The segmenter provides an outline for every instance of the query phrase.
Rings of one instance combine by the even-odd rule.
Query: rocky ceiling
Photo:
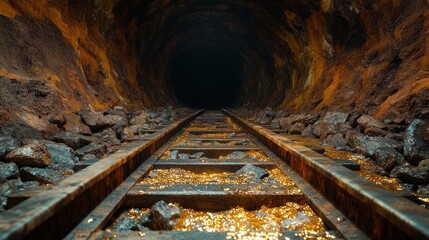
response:
[[[148,107],[180,104],[194,107],[239,106],[278,106],[295,111],[321,111],[329,109],[365,112],[381,118],[395,117],[407,113],[411,118],[429,105],[428,52],[428,2],[424,0],[407,1],[395,0],[288,0],[278,1],[256,0],[114,0],[110,1],[92,0],[0,0],[0,80],[2,85],[0,101],[4,118],[31,116],[46,112],[65,111],[77,112],[83,109],[104,109],[118,104],[130,107]]]

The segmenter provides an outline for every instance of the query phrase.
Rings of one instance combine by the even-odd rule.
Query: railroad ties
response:
[[[73,239],[135,238],[156,239],[234,239],[249,238],[270,239],[335,238],[356,239],[377,238],[406,238],[423,239],[429,237],[429,221],[425,210],[406,199],[381,189],[353,172],[360,166],[347,161],[333,161],[309,148],[295,144],[286,138],[260,126],[255,125],[227,111],[207,111],[195,113],[168,126],[153,132],[150,137],[131,139],[117,152],[89,166],[84,166],[79,172],[60,183],[45,189],[13,195],[8,202],[14,207],[0,215],[0,239],[56,239],[60,238]],[[139,229],[120,231],[114,228],[115,222],[135,211],[139,212],[139,218],[143,215],[140,209],[149,209],[161,201],[174,204],[183,210],[182,218],[193,216],[209,216],[213,225],[195,227],[187,222],[195,223],[193,219],[179,220],[179,224],[171,230]],[[251,222],[243,225],[233,225],[248,218],[255,218],[256,226]],[[232,218],[220,220],[215,214]],[[242,214],[236,216],[231,213],[231,209]],[[280,224],[273,224],[274,219],[281,220]],[[230,226],[222,226],[226,220]],[[275,218],[270,216],[275,211]]]

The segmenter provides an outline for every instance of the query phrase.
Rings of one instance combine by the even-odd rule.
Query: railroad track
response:
[[[0,215],[0,239],[92,239],[115,238],[180,239],[229,239],[250,237],[264,239],[297,239],[307,237],[358,239],[372,238],[379,239],[429,239],[429,219],[427,211],[403,197],[382,189],[354,173],[359,166],[350,161],[337,161],[327,158],[315,151],[292,141],[267,129],[249,122],[227,111],[200,111],[156,131],[149,136],[129,140],[120,150],[85,168],[56,185],[39,191],[30,191],[12,195],[8,202],[12,208]],[[247,229],[216,231],[219,223],[205,227],[206,231],[199,231],[185,224],[173,231],[115,231],[112,226],[116,220],[130,209],[150,208],[161,200],[179,205],[189,213],[226,212],[230,209],[240,212],[241,216],[224,215],[232,218],[230,224],[242,221],[243,213],[261,210],[290,214],[297,207],[316,219],[320,219],[319,223],[304,224],[309,218],[292,217],[296,228],[254,228],[249,221]],[[234,173],[246,166],[257,167],[269,172],[269,178],[253,179]],[[255,221],[263,221],[265,216],[258,216]]]

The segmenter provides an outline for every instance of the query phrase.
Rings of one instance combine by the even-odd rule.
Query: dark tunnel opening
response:
[[[232,48],[222,44],[210,43],[198,45],[186,50],[172,59],[169,65],[169,79],[173,85],[175,97],[184,104],[191,107],[215,109],[223,107],[229,107],[238,103],[243,87],[243,62],[239,54]]]

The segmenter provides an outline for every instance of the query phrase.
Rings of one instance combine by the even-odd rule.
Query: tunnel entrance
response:
[[[187,50],[173,58],[170,63],[170,74],[169,78],[173,85],[175,97],[184,104],[191,107],[214,109],[236,105],[240,98],[243,85],[243,62],[239,54],[230,47],[213,43],[207,43]]]

